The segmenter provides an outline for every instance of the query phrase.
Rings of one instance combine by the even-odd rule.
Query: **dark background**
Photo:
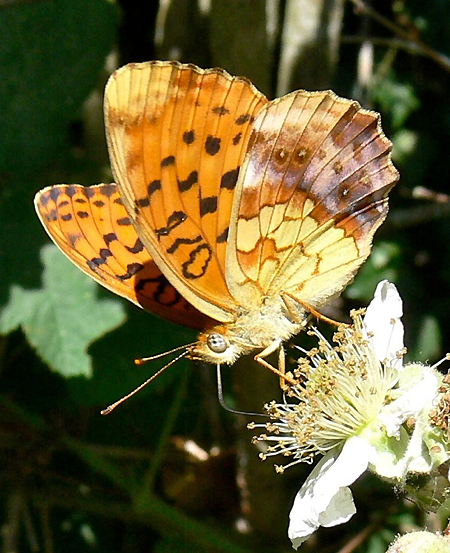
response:
[[[136,368],[132,359],[161,352],[196,339],[191,331],[162,321],[98,287],[53,249],[35,214],[32,202],[36,191],[55,182],[92,184],[111,180],[103,130],[102,93],[108,75],[120,64],[155,59],[176,59],[247,76],[270,98],[298,88],[333,90],[381,112],[384,131],[394,141],[394,160],[402,179],[391,194],[391,213],[376,237],[372,255],[350,287],[328,312],[343,321],[350,308],[366,306],[382,277],[395,281],[404,300],[406,339],[410,359],[433,362],[450,350],[449,322],[450,192],[449,174],[450,112],[449,90],[450,20],[449,3],[444,0],[373,1],[378,13],[366,13],[350,1],[176,0],[165,2],[86,0],[0,1],[0,333],[0,517],[3,541],[0,551],[84,552],[291,551],[286,531],[290,506],[310,467],[297,466],[277,476],[270,461],[261,462],[246,425],[253,417],[235,417],[218,406],[214,369],[182,360],[110,416],[101,418],[99,410],[129,391],[161,366],[161,360]],[[382,552],[398,532],[426,525],[437,530],[443,523],[368,474],[353,486],[358,512],[348,525],[319,531],[301,550]],[[277,378],[244,359],[224,372],[226,401],[239,410],[262,412],[264,402],[280,398]],[[306,346],[306,336],[295,340]]]

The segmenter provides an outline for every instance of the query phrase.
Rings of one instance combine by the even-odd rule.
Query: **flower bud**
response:
[[[450,553],[450,540],[448,536],[444,536],[425,531],[419,531],[415,532],[412,532],[399,537],[391,544],[386,553]]]

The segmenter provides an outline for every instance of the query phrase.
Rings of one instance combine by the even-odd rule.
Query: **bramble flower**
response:
[[[323,455],[297,494],[290,515],[289,536],[295,550],[320,526],[333,526],[348,521],[356,510],[349,487],[366,469],[401,486],[409,474],[427,474],[450,458],[448,443],[448,419],[450,411],[450,392],[437,368],[415,363],[403,365],[403,348],[402,301],[394,285],[384,281],[377,286],[374,298],[362,318],[362,311],[352,312],[353,326],[342,325],[335,334],[333,347],[315,328],[309,332],[318,338],[318,346],[300,359],[295,374],[299,384],[291,386],[283,403],[273,402],[266,406],[271,421],[265,424],[250,424],[251,428],[263,427],[265,432],[254,439],[258,443],[262,442],[267,446],[260,455],[263,459],[280,454],[291,459],[287,465],[275,467],[279,473],[298,462],[311,462],[318,455]]]

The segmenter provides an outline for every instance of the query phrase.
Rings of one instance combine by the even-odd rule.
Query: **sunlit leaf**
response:
[[[88,346],[105,333],[121,324],[125,317],[122,305],[114,300],[97,300],[96,295],[97,287],[96,283],[84,275],[67,260],[63,256],[56,247],[48,245],[42,248],[41,256],[44,267],[42,289],[27,290],[16,285],[11,288],[9,302],[0,315],[0,332],[7,333],[20,326],[24,331],[29,341],[46,363],[54,370],[67,377],[84,375],[90,377],[92,369],[92,359],[87,353]]]

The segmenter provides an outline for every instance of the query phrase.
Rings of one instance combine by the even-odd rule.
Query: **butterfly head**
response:
[[[245,353],[240,345],[234,341],[230,335],[230,330],[224,325],[219,325],[210,330],[200,333],[196,343],[189,347],[189,358],[200,360],[214,364],[233,364],[239,356]]]

